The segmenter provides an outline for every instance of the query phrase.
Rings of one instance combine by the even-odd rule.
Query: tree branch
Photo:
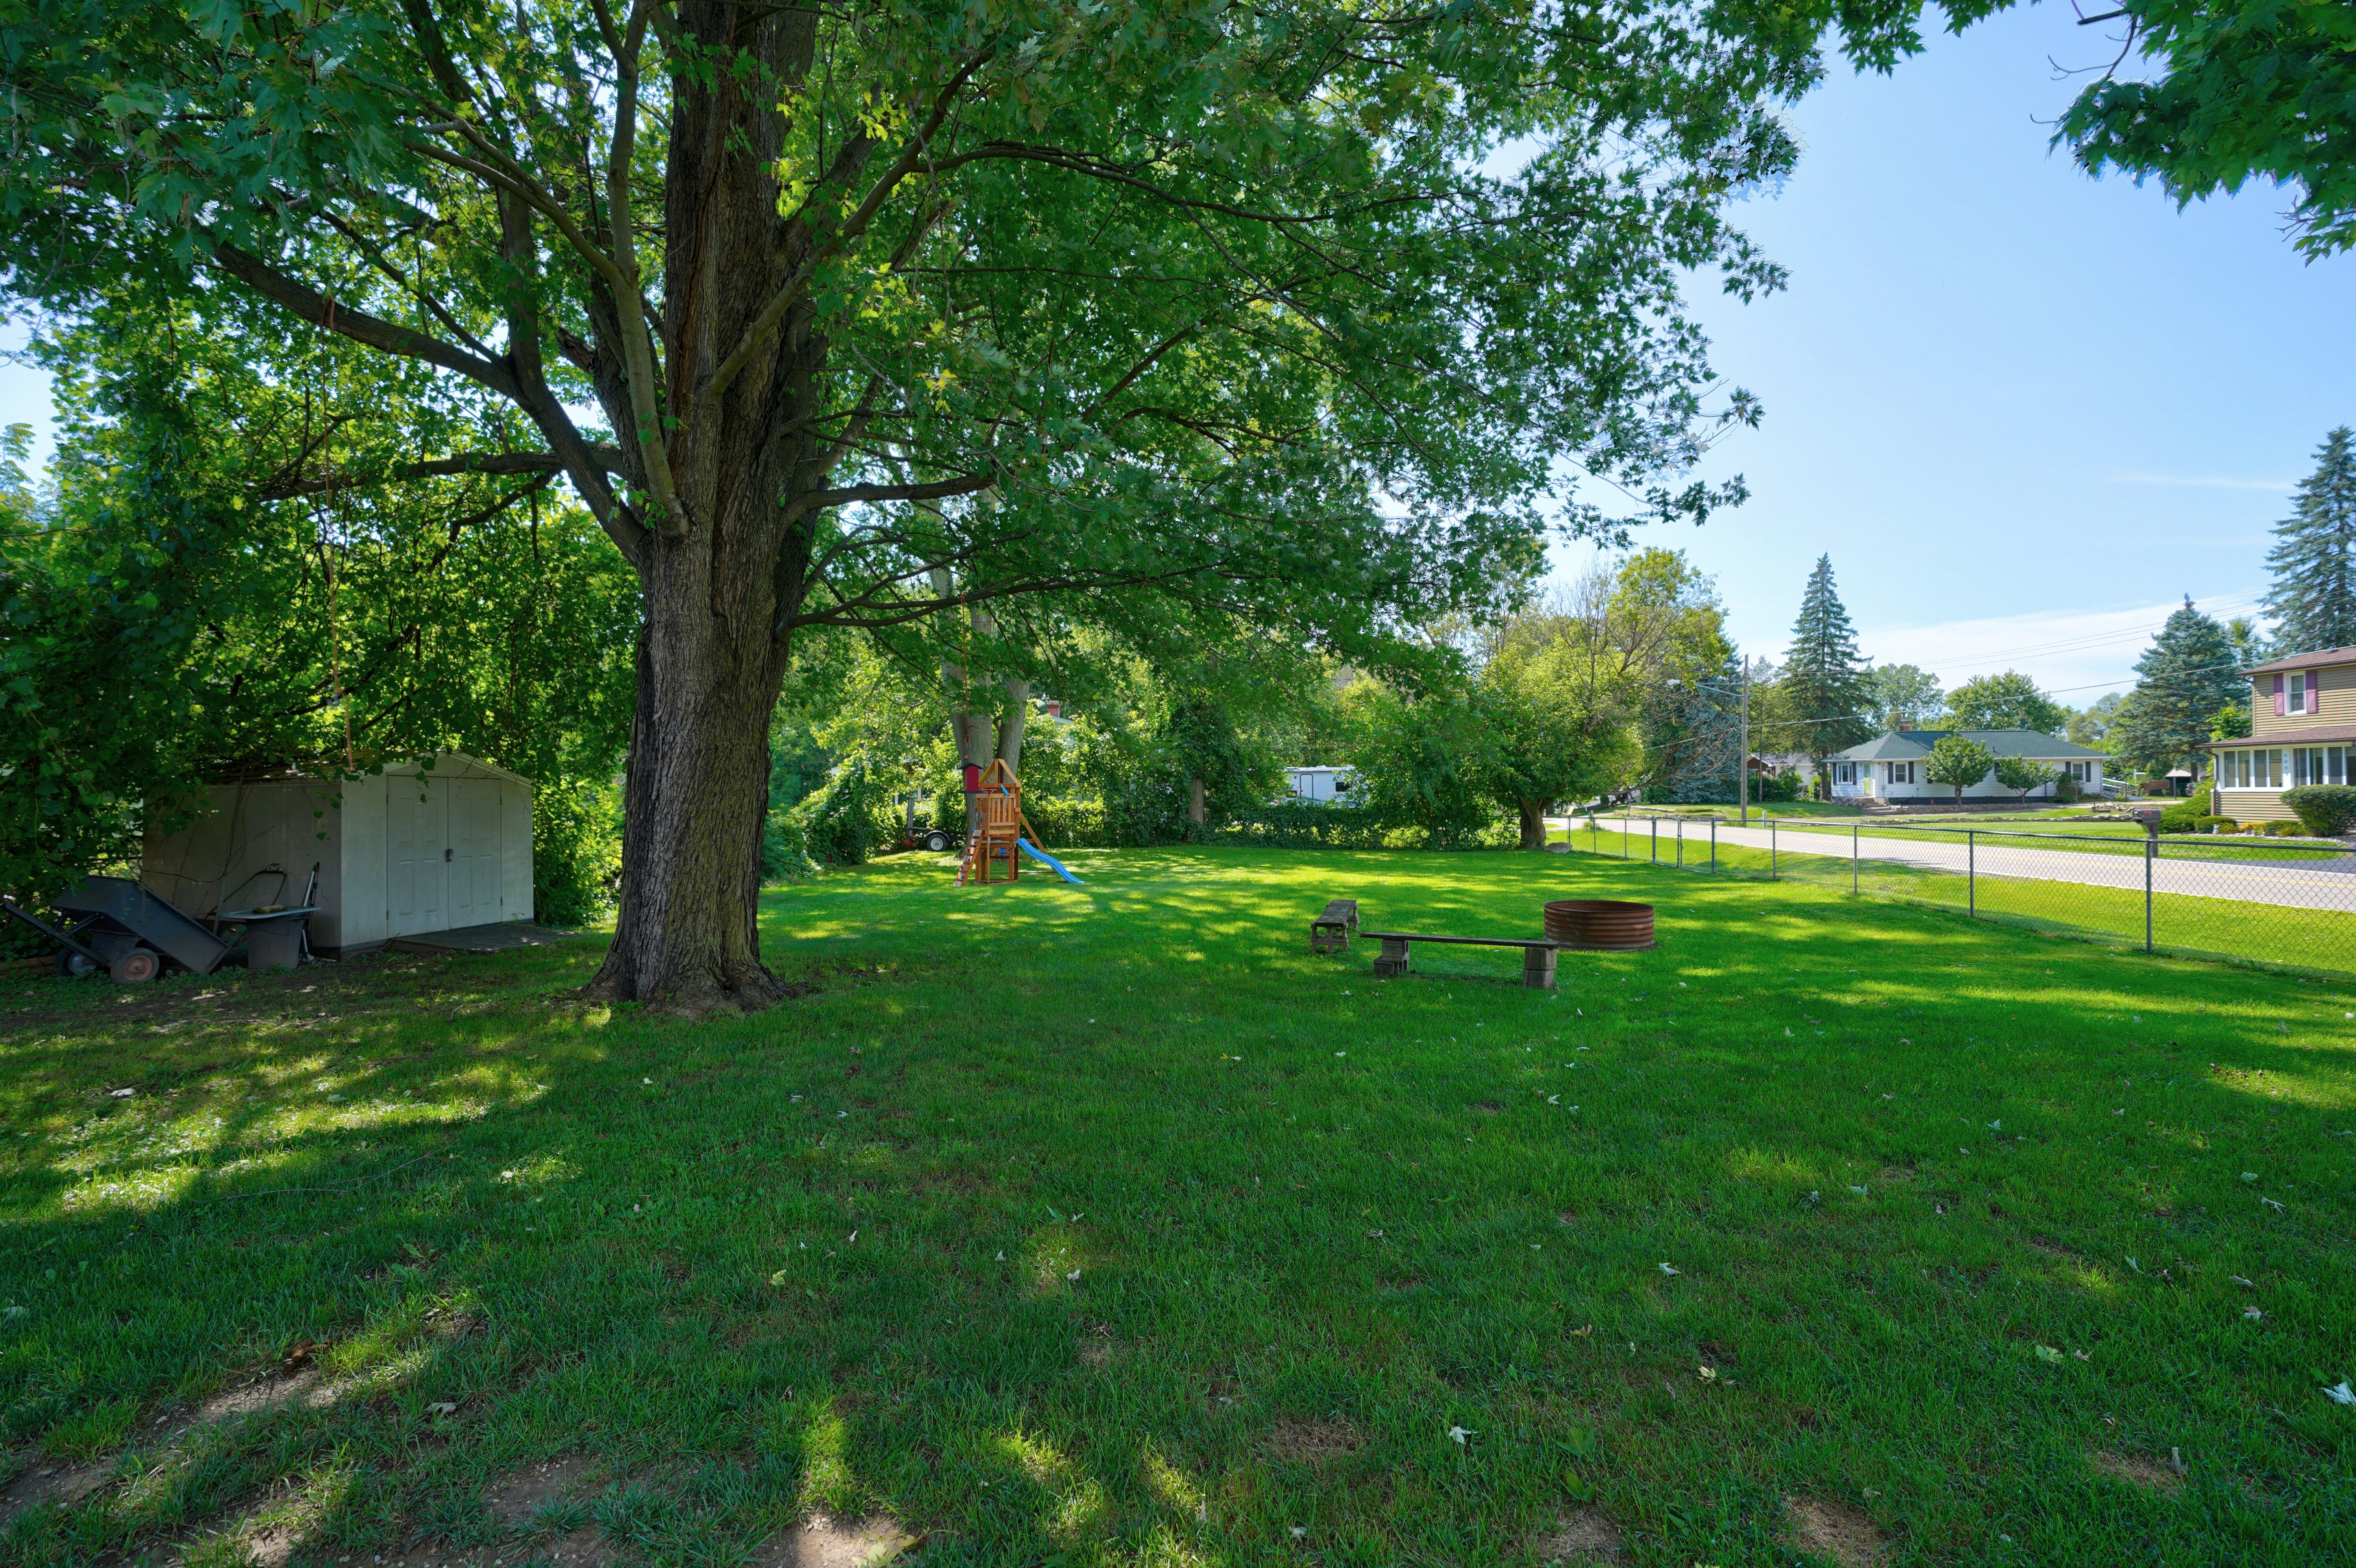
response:
[[[368,473],[305,472],[297,464],[283,471],[262,487],[257,498],[269,502],[317,494],[370,488],[380,485],[464,475],[497,475],[528,474],[552,475],[566,472],[568,464],[554,453],[460,453],[447,458],[403,464]],[[591,447],[590,452],[608,472],[620,472],[623,454],[610,447]]]
[[[999,481],[995,475],[961,476],[956,479],[911,485],[860,485],[839,489],[808,492],[787,503],[784,511],[788,523],[814,511],[855,503],[938,500],[988,489]]]
[[[747,326],[743,340],[713,371],[711,380],[698,394],[706,400],[717,399],[793,306],[808,291],[819,268],[862,234],[898,186],[923,163],[932,139],[947,121],[958,92],[992,56],[986,48],[970,59],[939,91],[926,123],[873,185],[856,209],[831,236],[802,262],[787,283]]]
[[[223,240],[210,240],[210,259],[225,274],[308,323],[395,356],[421,360],[455,372],[514,400],[520,390],[513,376],[498,363],[471,354],[412,328],[344,306],[265,261]]]

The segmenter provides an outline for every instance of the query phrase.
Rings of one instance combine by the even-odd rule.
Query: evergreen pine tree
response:
[[[1824,780],[1827,755],[1869,738],[1873,731],[1866,716],[1872,707],[1873,695],[1848,616],[1837,593],[1828,554],[1820,558],[1807,581],[1793,640],[1778,686],[1779,716],[1787,730],[1789,749],[1804,752],[1815,762],[1817,777]]]
[[[2274,579],[2264,604],[2276,624],[2275,648],[2282,656],[2356,644],[2356,433],[2344,425],[2330,432],[2319,452],[2316,470],[2300,484],[2292,516],[2274,528],[2278,541],[2266,559]]]
[[[2136,667],[2139,682],[2124,701],[2105,735],[2106,745],[2123,761],[2156,772],[2195,758],[2194,746],[2212,739],[2213,722],[2220,710],[2247,694],[2247,679],[2236,674],[2237,653],[2223,625],[2195,609],[2189,599],[2170,617]]]

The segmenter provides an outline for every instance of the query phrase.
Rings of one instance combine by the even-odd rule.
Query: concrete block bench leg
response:
[[[1399,938],[1383,937],[1381,941],[1380,952],[1374,964],[1375,974],[1379,977],[1397,977],[1409,971],[1408,942]]]
[[[1555,989],[1557,952],[1553,947],[1531,945],[1524,948],[1525,961],[1522,983],[1526,988]]]
[[[1312,954],[1342,951],[1347,948],[1348,939],[1348,929],[1341,921],[1331,919],[1321,919],[1311,923],[1311,950]]]

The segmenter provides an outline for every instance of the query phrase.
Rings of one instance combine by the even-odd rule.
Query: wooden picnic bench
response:
[[[1524,949],[1523,986],[1532,988],[1555,989],[1557,953],[1561,944],[1548,938],[1492,938],[1374,932],[1366,932],[1362,934],[1380,940],[1381,949],[1373,967],[1377,977],[1397,977],[1409,971],[1409,944],[1416,943],[1517,947]]]
[[[1349,936],[1358,929],[1358,905],[1355,899],[1339,898],[1329,901],[1322,914],[1310,923],[1312,954],[1346,949]]]

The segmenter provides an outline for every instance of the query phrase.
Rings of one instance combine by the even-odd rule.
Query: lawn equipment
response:
[[[229,950],[229,944],[194,919],[134,880],[90,875],[80,888],[54,900],[55,910],[70,923],[61,929],[37,918],[9,899],[0,898],[0,907],[59,942],[58,973],[70,976],[102,968],[120,985],[142,984],[155,978],[166,958],[198,975],[210,974]]]

